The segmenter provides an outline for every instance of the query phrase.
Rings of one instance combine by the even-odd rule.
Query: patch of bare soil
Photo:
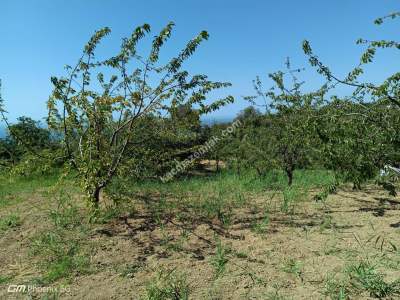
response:
[[[291,207],[292,213],[280,213],[281,198],[277,197],[272,198],[267,194],[247,199],[246,206],[234,209],[228,224],[224,224],[217,218],[210,220],[178,209],[173,213],[159,215],[140,207],[136,213],[124,215],[105,224],[94,226],[87,237],[94,247],[91,262],[96,268],[91,274],[74,277],[68,284],[69,291],[60,295],[60,299],[138,299],[146,294],[146,287],[155,277],[160,270],[173,270],[186,274],[191,299],[275,299],[279,296],[291,299],[329,299],[329,279],[340,278],[348,265],[365,260],[371,260],[385,276],[385,280],[390,281],[400,278],[400,252],[394,246],[400,247],[400,198],[388,197],[386,193],[372,186],[362,191],[339,190],[337,194],[329,196],[325,203],[316,202],[309,197]],[[40,209],[26,209],[22,205],[15,208],[24,216],[24,222],[20,228],[2,234],[0,241],[0,275],[17,274],[12,281],[18,283],[38,272],[30,260],[28,253],[29,238],[37,229],[42,213]],[[225,269],[218,277],[214,262],[218,250],[224,249]],[[352,299],[372,299],[367,291],[352,294]],[[14,299],[6,291],[7,284],[0,287],[0,299]],[[39,205],[39,199],[32,202]],[[269,210],[266,216],[265,207]]]

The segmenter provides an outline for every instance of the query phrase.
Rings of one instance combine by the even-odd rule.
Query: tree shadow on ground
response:
[[[335,212],[348,213],[360,211],[361,212],[371,212],[376,217],[384,217],[387,211],[400,210],[400,202],[386,197],[375,197],[367,199],[346,194],[342,194],[341,197],[350,199],[361,205],[361,207],[351,210],[329,210],[333,213]]]
[[[376,197],[372,198],[376,200],[379,202],[372,202],[372,204],[366,207],[362,207],[358,210],[365,212],[372,212],[373,215],[377,217],[383,217],[387,211],[391,211],[393,210],[395,211],[400,209],[400,203],[394,200],[388,198],[378,197]]]
[[[221,219],[217,214],[208,217],[195,206],[189,206],[174,199],[161,198],[159,194],[135,195],[136,200],[140,207],[133,213],[124,213],[105,225],[106,229],[97,232],[109,236],[121,236],[126,239],[132,240],[140,253],[140,260],[144,260],[153,255],[162,258],[170,256],[172,251],[184,253],[197,260],[202,260],[208,255],[213,255],[219,239],[230,240],[246,240],[246,235],[253,231],[257,224],[263,224],[266,218],[261,207],[255,212],[249,208],[245,209],[241,208],[239,212],[232,210],[228,221],[223,214]],[[301,229],[323,226],[323,213],[315,213],[295,212],[288,214],[277,211],[271,211],[268,217],[268,223],[262,234],[275,234],[285,227]],[[360,226],[356,225],[340,225],[331,223],[333,229],[348,229]],[[181,242],[185,233],[185,242]]]
[[[390,223],[390,227],[396,228],[400,228],[400,222],[395,223],[391,224]]]

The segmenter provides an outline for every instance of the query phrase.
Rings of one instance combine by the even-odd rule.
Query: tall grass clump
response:
[[[280,210],[284,213],[286,213],[293,214],[295,209],[296,204],[301,201],[304,200],[305,194],[306,193],[302,190],[293,186],[284,189],[282,193],[283,197],[283,199]]]
[[[356,290],[361,291],[365,290],[369,293],[371,297],[377,298],[381,299],[387,297],[400,296],[400,278],[394,281],[389,283],[384,280],[384,275],[377,271],[373,265],[368,262],[363,261],[359,263],[348,266],[347,272],[349,275],[351,284]]]
[[[162,270],[158,272],[156,276],[150,281],[146,287],[146,293],[144,297],[141,298],[144,300],[188,300],[190,293],[190,287],[187,281],[185,274],[180,273],[175,270],[166,270],[162,269]]]
[[[39,257],[39,265],[44,272],[42,280],[45,283],[50,283],[63,278],[70,279],[78,275],[90,273],[89,249],[85,244],[87,233],[87,223],[84,216],[79,209],[74,203],[72,198],[64,191],[60,191],[60,195],[56,199],[57,204],[56,208],[50,210],[48,216],[52,222],[49,228],[42,231],[32,238],[31,249],[30,253],[35,257]]]
[[[215,273],[216,278],[220,277],[225,271],[227,263],[229,262],[228,254],[232,251],[231,250],[223,245],[222,243],[218,238],[217,242],[215,255],[212,258],[210,264],[214,267]]]

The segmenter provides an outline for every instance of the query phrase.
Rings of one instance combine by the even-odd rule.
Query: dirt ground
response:
[[[58,299],[139,299],[145,296],[147,287],[161,270],[168,272],[174,270],[186,276],[190,292],[190,299],[330,299],[329,282],[341,278],[346,267],[353,263],[366,260],[371,261],[389,282],[400,278],[400,252],[396,248],[400,249],[400,198],[391,197],[377,187],[370,186],[362,191],[341,188],[324,203],[314,201],[311,196],[296,204],[292,214],[285,214],[279,211],[280,199],[268,195],[248,196],[245,206],[234,209],[229,226],[223,226],[219,220],[194,219],[190,222],[181,221],[178,215],[168,214],[158,221],[148,217],[148,212],[139,207],[135,213],[122,215],[104,224],[97,224],[91,227],[86,240],[91,250],[90,262],[93,267],[92,272],[75,276],[69,281],[60,280],[49,285],[57,288],[63,283],[66,289],[58,295]],[[0,216],[15,211],[23,218],[20,226],[0,233],[0,275],[13,277],[11,281],[0,284],[0,299],[47,299],[40,292],[24,294],[6,292],[10,284],[21,284],[40,275],[42,271],[38,266],[40,259],[32,255],[29,249],[34,235],[41,230],[51,230],[45,215],[52,204],[39,192],[13,205],[0,209]],[[219,247],[225,251],[225,269],[218,277],[213,262]],[[368,291],[351,294],[351,299],[372,299]],[[269,209],[268,222],[262,225],[265,215],[261,209],[267,202]]]

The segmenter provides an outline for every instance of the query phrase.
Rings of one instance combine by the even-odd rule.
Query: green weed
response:
[[[125,266],[120,272],[120,276],[129,278],[133,278],[137,272],[139,272],[143,265],[138,263],[136,263],[134,264]]]
[[[11,282],[9,281],[13,278],[10,276],[6,276],[0,275],[0,284],[5,284],[9,282]]]
[[[283,201],[281,205],[281,211],[284,213],[288,213],[293,214],[294,212],[294,207],[296,203],[304,199],[304,192],[297,188],[293,187],[289,187],[283,190]]]
[[[3,217],[0,217],[0,231],[5,231],[12,228],[15,228],[21,225],[21,223],[22,223],[19,215],[15,214],[11,214]]]
[[[68,238],[65,233],[58,231],[53,232],[48,232],[41,234],[32,241],[31,252],[33,255],[41,257],[41,267],[47,272],[43,279],[45,282],[50,283],[62,278],[71,278],[79,274],[85,274],[89,272],[89,260],[81,248],[79,240]]]
[[[268,209],[265,209],[263,217],[264,218],[260,221],[262,222],[257,222],[253,223],[251,228],[253,232],[254,232],[258,234],[263,234],[267,232],[268,226],[270,222],[270,214]]]
[[[301,277],[302,273],[302,269],[303,265],[302,263],[292,258],[290,258],[284,261],[283,271],[287,273],[295,275],[297,277]]]
[[[378,298],[382,298],[395,295],[400,295],[400,280],[398,280],[388,283],[384,280],[384,276],[376,270],[374,266],[367,262],[361,262],[361,263],[349,266],[347,272],[350,277],[351,285],[357,290],[365,290],[369,292],[370,296]]]
[[[66,229],[72,229],[81,226],[83,217],[80,212],[77,206],[74,205],[71,197],[66,193],[65,193],[57,198],[57,208],[49,211],[49,216],[53,223],[55,227]]]
[[[230,253],[230,249],[226,248],[222,244],[220,240],[217,241],[217,242],[215,255],[213,256],[211,260],[211,264],[214,268],[216,277],[220,277],[224,272],[226,268],[226,264],[227,264],[229,260],[228,255]]]
[[[322,232],[325,230],[330,229],[334,229],[336,227],[334,222],[332,216],[328,215],[325,215],[323,218],[321,223],[319,227],[319,231]]]
[[[217,196],[221,195],[226,199],[232,199],[239,203],[243,203],[245,198],[244,195],[250,193],[256,193],[265,192],[266,189],[273,190],[283,190],[287,188],[287,181],[286,176],[283,171],[274,170],[261,177],[254,172],[250,171],[243,172],[240,176],[229,170],[225,170],[211,176],[183,177],[175,180],[166,184],[156,181],[144,181],[132,183],[125,183],[126,192],[132,195],[141,192],[158,192],[162,194],[179,195],[190,195],[193,197],[199,197],[206,194],[213,194]],[[322,187],[335,183],[335,179],[332,172],[324,170],[296,170],[292,187],[294,189],[306,189]]]
[[[332,194],[336,193],[338,184],[338,182],[334,181],[336,182],[330,182],[322,187],[322,190],[314,196],[314,200],[317,201],[319,201],[325,203],[329,195]]]
[[[338,279],[334,277],[336,276],[329,275],[325,283],[325,289],[324,294],[327,296],[332,300],[346,300],[350,298],[350,293],[349,284],[348,280],[344,279]]]
[[[288,298],[282,294],[279,290],[274,290],[276,291],[271,292],[266,295],[266,299],[269,300],[286,300],[290,298]]]
[[[188,300],[190,293],[190,288],[185,275],[178,273],[174,270],[171,271],[161,270],[153,280],[147,285],[146,290],[145,300]]]
[[[211,197],[206,199],[203,203],[201,203],[199,209],[201,214],[205,215],[206,218],[209,219],[217,218],[222,224],[226,226],[230,225],[232,218],[232,210],[231,206],[227,204],[223,197]]]

